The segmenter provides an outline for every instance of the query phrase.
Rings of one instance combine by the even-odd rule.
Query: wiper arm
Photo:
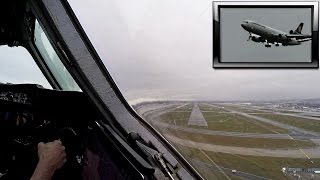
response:
[[[162,173],[170,179],[172,180],[179,179],[176,173],[178,171],[179,167],[180,166],[175,167],[175,168],[171,166],[171,164],[167,162],[162,153],[159,152],[152,144],[148,143],[147,143],[142,139],[138,133],[132,132],[128,134],[128,138],[129,142],[132,146],[132,147],[139,148],[139,151],[144,154],[143,155],[147,157],[147,158],[151,164],[158,167],[162,172]]]
[[[130,159],[135,161],[135,164],[139,165],[142,171],[148,175],[152,175],[159,179],[164,179],[164,175],[165,176],[172,180],[179,179],[176,173],[179,170],[180,166],[173,167],[163,156],[163,154],[158,151],[156,147],[155,147],[150,143],[145,142],[138,133],[133,132],[129,133],[127,139],[129,143],[125,142],[120,136],[118,136],[116,132],[114,132],[110,126],[102,122],[97,122],[96,120],[96,124],[107,137],[114,137],[110,139],[117,144],[117,146],[122,153],[128,154],[132,155]],[[157,173],[156,170],[159,170],[163,173]]]
[[[110,126],[101,122],[96,121],[95,123],[100,130],[102,130],[103,134],[105,134],[106,137],[110,139],[111,142],[115,143],[116,147],[119,151],[120,153],[130,155],[129,157],[131,161],[133,161],[134,164],[138,165],[139,169],[147,175],[151,175],[154,174],[154,168],[140,156],[137,152],[114,131],[113,130]]]

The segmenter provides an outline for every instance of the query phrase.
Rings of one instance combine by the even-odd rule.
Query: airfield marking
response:
[[[288,134],[288,137],[291,139],[295,139],[293,137]]]
[[[225,177],[229,180],[231,180],[231,179],[221,168],[221,167],[216,164],[215,161],[212,160],[202,149],[198,148],[205,156],[208,160],[214,164]]]
[[[310,158],[302,149],[299,149],[309,160]]]

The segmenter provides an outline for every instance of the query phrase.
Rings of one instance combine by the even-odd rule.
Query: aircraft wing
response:
[[[300,42],[304,42],[312,40],[312,38],[306,38],[304,39],[299,39],[296,41]]]
[[[287,34],[286,37],[289,38],[296,38],[298,40],[299,39],[304,39],[313,37],[310,35],[297,34]]]

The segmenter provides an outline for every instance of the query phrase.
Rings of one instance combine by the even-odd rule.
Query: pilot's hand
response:
[[[62,166],[66,161],[66,157],[65,148],[60,140],[55,140],[55,141],[47,143],[44,143],[42,142],[38,144],[38,151],[39,163],[42,162],[40,163],[46,164],[48,168],[52,168],[54,170],[61,168]]]
[[[66,157],[65,148],[62,144],[60,140],[55,140],[55,141],[47,143],[42,142],[38,144],[38,153],[39,161],[37,166],[32,177],[31,176],[31,180],[39,180],[37,179],[46,180],[50,180],[57,169],[61,168],[66,161]]]

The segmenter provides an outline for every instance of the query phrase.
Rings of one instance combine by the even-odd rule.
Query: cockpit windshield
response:
[[[125,98],[138,114],[151,124],[156,129],[207,179],[292,179],[300,176],[306,179],[320,177],[315,174],[305,172],[320,169],[320,82],[320,71],[314,70],[238,69],[212,69],[212,1],[183,1],[173,0],[151,1],[126,1],[110,0],[100,1],[68,0],[71,6],[85,31],[106,67]],[[250,23],[244,19],[234,22],[239,28],[238,34],[228,34],[230,41],[240,37],[244,48],[250,46],[257,48],[256,44],[247,41],[249,33],[241,28],[240,23]],[[259,43],[265,43],[259,38],[252,38]],[[250,55],[257,55],[258,51],[250,51]],[[262,45],[265,53],[269,50]],[[278,51],[285,47],[278,47]],[[231,52],[238,50],[233,48]]]

